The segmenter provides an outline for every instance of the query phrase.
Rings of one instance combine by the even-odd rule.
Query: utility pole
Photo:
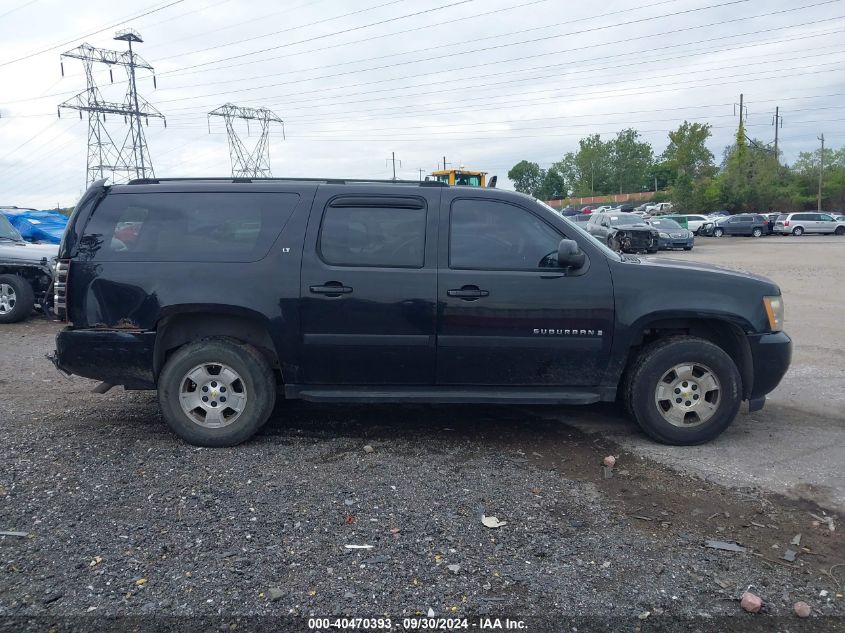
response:
[[[85,43],[74,49],[61,54],[62,58],[80,59],[83,63],[87,86],[86,90],[60,104],[58,112],[60,118],[62,108],[78,110],[82,119],[82,112],[88,112],[88,147],[86,173],[86,184],[110,176],[114,182],[125,182],[132,179],[155,177],[142,125],[142,117],[146,124],[150,116],[163,119],[166,128],[166,118],[137,92],[136,68],[153,71],[153,67],[134,52],[131,44],[143,42],[139,34],[130,28],[117,33],[114,39],[127,42],[129,47],[127,53],[95,48]],[[93,77],[93,63],[103,63],[111,70],[115,66],[124,66],[128,77],[128,89],[123,103],[105,101]],[[105,124],[107,113],[122,116],[129,125],[129,132],[119,146],[112,137]],[[64,71],[62,62],[62,76]]]
[[[820,156],[819,179],[818,189],[817,206],[817,211],[820,212],[822,211],[822,194],[823,180],[824,158],[824,134],[822,133],[818,138],[821,143]]]
[[[241,107],[228,103],[208,113],[209,127],[210,133],[210,116],[219,116],[224,119],[227,131],[232,171],[232,176],[236,178],[266,178],[271,177],[269,150],[269,131],[271,122],[281,124],[284,140],[284,121],[277,115],[268,109],[264,108],[257,108]],[[261,129],[259,139],[252,150],[248,150],[236,132],[234,123],[236,119],[246,120],[249,131],[249,120],[255,120],[259,122]]]
[[[779,133],[779,128],[782,128],[783,122],[783,118],[779,114],[779,107],[776,107],[775,116],[774,114],[773,124],[775,128],[774,147],[774,152],[777,164],[779,165]]]
[[[396,173],[396,164],[397,160],[395,156],[395,152],[392,152],[391,158],[386,159],[386,163],[391,162],[392,166],[393,175],[392,180],[397,180]],[[402,161],[398,160],[401,168],[402,165]]]
[[[419,180],[422,181],[423,179],[423,173],[428,170],[424,170],[423,168],[418,168],[419,176]]]
[[[446,160],[446,156],[443,156],[443,165],[442,169],[445,170],[446,170],[448,164],[450,165],[451,163],[447,163]],[[439,164],[438,165],[439,167]]]

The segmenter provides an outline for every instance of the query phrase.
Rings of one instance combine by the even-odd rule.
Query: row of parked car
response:
[[[845,235],[845,215],[811,212],[756,214],[749,213],[732,215],[724,210],[709,215],[697,214],[677,214],[651,215],[644,206],[622,205],[616,207],[599,207],[584,213],[570,207],[561,210],[562,215],[586,229],[592,235],[615,250],[625,252],[645,252],[652,253],[658,250],[676,249],[693,250],[695,236],[741,236],[760,237],[774,234],[799,236],[807,233]]]

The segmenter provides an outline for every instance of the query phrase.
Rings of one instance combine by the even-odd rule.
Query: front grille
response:
[[[54,285],[54,310],[58,321],[67,321],[67,291],[70,266],[70,260],[61,260],[56,263]]]

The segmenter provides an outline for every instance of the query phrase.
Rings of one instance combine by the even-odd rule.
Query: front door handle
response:
[[[474,285],[466,285],[458,289],[451,289],[447,290],[447,296],[460,298],[464,300],[471,301],[477,300],[479,298],[489,296],[489,291],[481,289]]]
[[[329,297],[338,297],[344,294],[348,294],[352,292],[353,288],[344,285],[336,281],[325,282],[325,285],[313,285],[309,287],[310,293],[325,295]]]

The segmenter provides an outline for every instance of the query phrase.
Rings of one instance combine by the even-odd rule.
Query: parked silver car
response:
[[[780,234],[790,234],[799,236],[805,233],[828,234],[845,235],[845,221],[837,220],[832,214],[815,212],[796,212],[778,216],[775,225],[774,232]]]
[[[53,270],[58,252],[59,245],[33,244],[25,241],[4,215],[0,214],[0,324],[20,321],[29,317],[36,302],[45,310],[49,301],[49,289],[52,282]]]

